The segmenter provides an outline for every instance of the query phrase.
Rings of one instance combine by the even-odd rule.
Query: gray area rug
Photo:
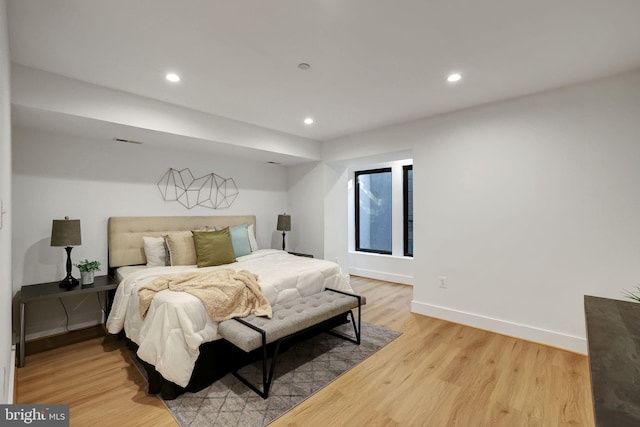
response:
[[[163,401],[181,426],[220,426],[255,427],[264,426],[276,419],[307,398],[399,336],[401,333],[379,326],[362,322],[361,346],[326,333],[323,333],[298,343],[279,355],[271,388],[268,399],[263,399],[230,374],[197,393],[185,393],[174,400]],[[261,362],[243,368],[240,372],[245,376],[261,387]],[[349,324],[341,326],[335,329],[351,336],[354,328]]]

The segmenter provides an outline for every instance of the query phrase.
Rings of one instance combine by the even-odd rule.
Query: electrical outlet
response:
[[[447,277],[445,276],[440,276],[439,278],[440,284],[440,288],[447,288]]]

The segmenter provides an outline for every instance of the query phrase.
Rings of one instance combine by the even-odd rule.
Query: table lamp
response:
[[[68,216],[63,220],[53,220],[50,246],[60,246],[65,247],[67,254],[67,258],[66,267],[67,275],[59,284],[60,287],[65,288],[71,288],[77,286],[80,282],[75,278],[71,274],[72,265],[70,255],[73,246],[81,245],[81,231],[80,220],[70,220]]]
[[[291,216],[286,214],[282,214],[278,215],[277,226],[277,230],[282,232],[283,239],[282,244],[282,249],[284,252],[285,248],[285,239],[286,231],[290,231],[291,229]]]

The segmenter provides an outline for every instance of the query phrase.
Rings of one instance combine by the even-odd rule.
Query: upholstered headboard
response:
[[[221,227],[238,225],[244,223],[255,225],[255,215],[245,215],[241,216],[172,216],[128,217],[110,217],[108,223],[109,268],[131,265],[146,264],[143,236],[162,236],[172,232],[199,229],[207,226],[212,227],[216,226]]]

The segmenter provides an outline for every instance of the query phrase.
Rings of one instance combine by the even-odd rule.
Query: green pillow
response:
[[[195,245],[197,260],[197,267],[203,267],[214,266],[231,263],[236,261],[230,234],[229,228],[227,227],[217,231],[192,231]]]

